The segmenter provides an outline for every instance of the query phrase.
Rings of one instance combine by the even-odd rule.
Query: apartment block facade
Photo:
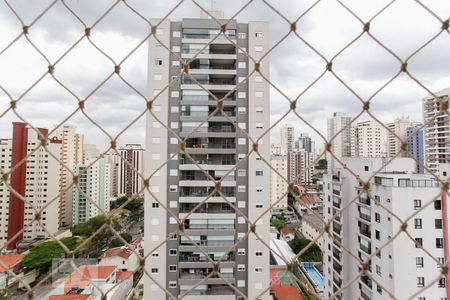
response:
[[[73,198],[71,186],[73,182],[72,174],[75,170],[75,167],[83,162],[83,152],[84,136],[76,132],[75,127],[68,125],[64,125],[56,131],[56,135],[61,142],[61,151],[59,155],[62,164],[60,167],[60,187],[61,191],[60,196],[60,218],[59,222],[61,227],[70,226],[72,223],[72,208],[73,204],[72,202]]]
[[[143,174],[144,158],[144,150],[140,144],[127,144],[124,146],[119,148],[120,158],[118,165],[118,195],[124,195],[129,197],[135,195],[140,194],[143,186],[142,183],[143,181],[141,176],[139,176]]]
[[[351,127],[351,157],[387,157],[387,131],[381,124],[374,120],[368,120],[366,121],[358,122],[357,124]]]
[[[277,151],[276,147],[271,147],[271,150],[275,148],[275,151],[271,153],[270,160],[271,167],[275,170],[270,170],[270,205],[277,209],[283,209],[287,208],[288,204],[287,198],[288,184],[287,180],[288,176],[287,155]]]
[[[362,299],[366,300],[391,299],[390,292],[398,299],[406,299],[423,289],[414,299],[426,300],[435,299],[448,299],[448,287],[446,278],[442,277],[434,284],[434,280],[440,276],[442,264],[448,260],[448,216],[447,194],[441,194],[441,188],[433,176],[415,173],[416,165],[414,160],[407,158],[396,158],[370,180],[370,195],[365,191],[360,183],[346,168],[334,167],[324,178],[324,217],[328,222],[335,213],[337,217],[331,222],[330,235],[325,235],[324,254],[325,299],[330,299],[336,291],[336,299]],[[343,162],[365,182],[388,161],[381,158],[345,158]],[[396,236],[402,225],[394,215],[403,220],[408,220],[407,229],[413,240],[403,233]],[[361,262],[368,262],[372,278],[366,275],[360,276],[361,265],[356,258]],[[353,278],[358,278],[352,285],[346,286]],[[428,251],[433,257],[429,256],[422,248]],[[337,293],[344,286],[342,293]],[[428,288],[424,289],[428,284],[432,284]]]
[[[49,151],[58,158],[61,148],[61,141],[56,137],[47,140],[48,153],[43,147],[38,147],[41,143],[37,132],[30,128],[24,123],[14,121],[12,139],[8,140],[2,140],[0,146],[1,155],[0,168],[5,172],[9,172],[13,166],[17,166],[9,176],[9,184],[18,194],[11,193],[6,185],[1,181],[0,186],[0,235],[2,246],[8,241],[7,249],[15,249],[18,242],[22,240],[31,240],[37,238],[49,238],[48,232],[53,233],[57,232],[59,225],[59,200],[58,202],[60,175],[60,163],[50,156]],[[35,209],[40,212],[42,226],[33,221],[35,217]],[[43,128],[37,128],[43,137],[48,137],[48,130]]]
[[[74,186],[72,190],[72,206],[72,224],[75,225],[81,222],[85,222],[91,218],[108,212],[110,207],[111,183],[111,165],[103,158],[92,160],[88,160],[83,164],[77,165],[74,172],[79,176],[78,183],[78,187]]]
[[[254,234],[245,237],[251,226],[243,216],[235,211],[229,203],[238,208],[252,223],[256,222],[255,231],[267,244],[269,240],[269,215],[258,218],[269,207],[269,169],[254,151],[247,159],[247,152],[257,148],[262,157],[270,157],[270,140],[268,135],[263,136],[257,145],[252,145],[243,130],[256,141],[269,126],[269,86],[257,72],[245,79],[254,68],[253,61],[246,56],[244,50],[257,60],[268,50],[268,22],[239,23],[235,19],[228,22],[225,32],[215,38],[220,31],[214,20],[205,19],[185,19],[175,22],[167,20],[160,22],[155,32],[159,41],[153,37],[149,39],[148,90],[150,97],[157,97],[152,106],[152,113],[147,113],[147,130],[145,160],[145,176],[150,177],[150,193],[145,193],[145,252],[149,255],[145,266],[157,284],[146,277],[144,284],[145,299],[168,299],[167,295],[158,285],[168,289],[175,297],[187,294],[183,299],[242,299],[241,294],[251,299],[269,299],[269,293],[265,292],[269,278],[269,251]],[[158,120],[166,124],[183,139],[187,138],[182,146],[178,138],[161,125]],[[269,77],[269,64],[265,59],[260,66],[260,72]],[[218,103],[215,98],[224,99],[219,104],[225,113],[215,113]],[[205,250],[208,256],[198,250],[186,235]],[[219,263],[220,278],[215,271],[211,260]],[[187,69],[179,60],[193,59]],[[195,80],[184,74],[177,78],[184,68]],[[215,181],[222,180],[219,194]],[[161,44],[170,48],[176,55],[170,54]],[[238,289],[240,293],[236,293],[227,283]],[[196,164],[200,165],[208,175],[204,174]],[[201,207],[190,213],[202,201]],[[170,88],[164,88],[173,80]],[[195,81],[202,83],[202,89]]]
[[[423,101],[423,115],[425,127],[424,129],[425,153],[425,162],[428,168],[429,168],[433,171],[439,171],[439,164],[446,163],[450,163],[450,141],[449,137],[450,131],[450,119],[447,113],[442,108],[442,103],[448,103],[450,95],[450,87],[441,91],[435,93],[437,98],[431,95],[424,98]]]
[[[327,119],[327,138],[329,141],[334,137],[333,141],[331,143],[331,151],[335,156],[339,158],[344,157],[351,157],[351,122],[352,118],[348,115],[344,113],[340,112],[335,112],[332,118]]]
[[[407,146],[407,156],[412,158],[416,160],[416,173],[424,173],[424,167],[425,163],[424,156],[425,152],[424,145],[424,131],[422,128],[422,124],[418,124],[411,127],[406,128],[406,134],[408,139]]]

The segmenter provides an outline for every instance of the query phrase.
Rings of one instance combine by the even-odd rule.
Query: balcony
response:
[[[192,204],[186,204],[184,203],[180,205],[179,213],[191,213],[189,212],[197,213],[220,213],[218,214],[227,213],[234,213],[234,210],[230,205],[226,204],[210,204],[208,203],[203,205],[194,211],[192,210],[198,205]]]
[[[202,254],[195,254],[192,252],[181,252],[179,258],[179,262],[206,262],[210,263],[210,260]],[[209,255],[209,258],[214,261],[228,262],[232,262],[236,259],[234,253],[228,253],[222,260],[222,256],[215,256],[212,254]]]
[[[360,244],[360,249],[366,253],[366,254],[371,255],[371,249],[370,245],[368,246],[366,246],[362,244]]]
[[[222,286],[214,285],[209,285],[211,286],[206,289],[202,290],[194,289],[190,291],[188,290],[180,290],[180,294],[182,295],[188,292],[188,291],[190,292],[186,295],[192,296],[196,295],[194,296],[219,295],[234,295],[235,293],[233,289],[226,285]]]

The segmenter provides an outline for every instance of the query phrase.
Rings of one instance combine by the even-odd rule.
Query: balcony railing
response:
[[[211,80],[199,79],[195,81],[188,78],[183,78],[181,82],[183,84],[194,84],[211,85],[235,85],[237,81],[233,80],[228,80],[224,79],[218,80]]]
[[[234,245],[235,242],[234,241],[226,240],[197,240],[193,240],[197,245],[202,246],[224,247],[228,247],[229,246]],[[189,246],[194,245],[191,241],[187,240],[183,240],[185,241],[180,241],[180,245],[185,246]],[[204,228],[199,228],[202,229],[206,229]],[[223,229],[225,228],[221,228],[219,229]]]
[[[190,256],[180,255],[179,260],[181,262],[209,262],[211,261],[204,256]],[[214,261],[218,261],[225,262],[234,261],[235,259],[234,255],[228,255],[228,256],[222,259],[218,256],[219,257],[209,257]]]

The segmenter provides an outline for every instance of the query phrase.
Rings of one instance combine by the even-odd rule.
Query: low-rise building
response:
[[[87,295],[89,297],[83,299],[95,300],[105,299],[109,300],[118,300],[125,299],[132,289],[133,283],[133,273],[128,271],[119,271],[118,267],[113,265],[83,265],[78,267],[78,270],[74,270],[69,276],[64,279],[60,280],[55,283],[55,288],[47,295],[48,299],[65,299],[76,300],[84,298],[71,298],[75,295]],[[106,294],[106,298],[103,298],[102,294]]]
[[[117,266],[119,270],[124,271],[129,271],[133,272],[139,268],[139,264],[140,260],[137,254],[127,247],[118,247],[109,249],[102,254],[99,258],[100,260],[99,265],[113,265]]]
[[[6,254],[4,255],[0,255],[0,289],[4,289],[13,285],[16,283],[19,277],[23,276],[23,273],[21,269],[18,265],[25,255],[23,254]],[[14,276],[7,272],[9,271],[14,273],[17,277]]]
[[[300,215],[307,214],[311,212],[311,210],[318,210],[322,209],[323,201],[319,198],[306,195],[304,195],[300,197],[294,203],[294,207],[296,210]]]
[[[306,214],[302,216],[300,231],[304,237],[310,240],[318,239],[314,242],[323,250],[324,240],[322,233],[324,226],[323,217],[322,213],[318,215],[312,214]]]
[[[287,226],[280,229],[281,236],[282,236],[284,240],[288,242],[295,238],[295,233],[293,229]]]

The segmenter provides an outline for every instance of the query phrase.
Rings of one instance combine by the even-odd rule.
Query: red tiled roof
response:
[[[310,204],[308,205],[314,204],[318,204],[323,202],[319,199],[321,198],[313,197],[302,197],[298,199],[298,202],[301,204]]]
[[[128,279],[130,277],[134,274],[133,273],[128,271],[118,271],[120,272],[116,272],[116,280],[117,282]]]
[[[5,255],[0,255],[0,259],[1,261],[8,269],[13,267],[22,260],[25,255],[26,254],[7,254]],[[6,271],[1,264],[0,267],[0,273],[6,272]]]
[[[100,259],[110,257],[119,256],[125,259],[127,259],[131,256],[132,252],[131,250],[125,247],[118,247],[116,248],[111,248],[106,251],[99,257]]]
[[[83,265],[78,267],[83,276],[75,269],[69,276],[64,279],[64,288],[65,294],[75,285],[82,289],[86,288],[89,284],[89,279],[105,279],[109,277],[117,268],[117,266],[111,266],[89,265]]]
[[[49,296],[48,300],[87,300],[90,295],[84,295],[86,294],[80,295],[78,294],[74,295],[76,294],[72,295],[55,295]]]
[[[283,235],[290,234],[294,234],[294,232],[292,228],[288,227],[284,227],[280,229],[280,231]]]

